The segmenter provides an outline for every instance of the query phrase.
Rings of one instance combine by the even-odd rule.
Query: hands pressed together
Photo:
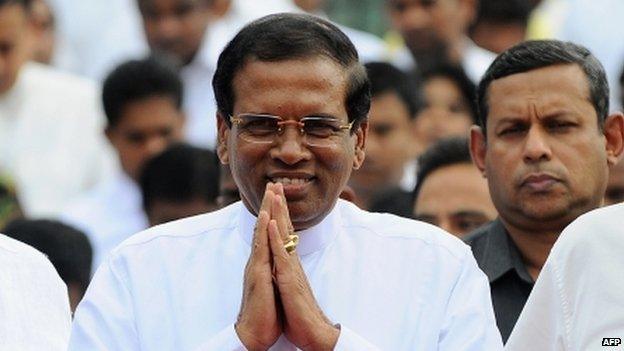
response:
[[[245,269],[242,302],[235,328],[240,339],[248,350],[268,350],[283,333],[292,344],[303,350],[332,350],[336,344],[340,331],[323,313],[316,301],[296,251],[288,252],[284,246],[290,234],[295,233],[290,218],[282,184],[268,183],[266,189],[255,228],[251,253]]]

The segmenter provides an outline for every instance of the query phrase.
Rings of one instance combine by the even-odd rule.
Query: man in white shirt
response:
[[[400,51],[394,61],[400,67],[406,69],[412,69],[415,63],[417,71],[425,71],[440,63],[460,65],[474,82],[478,82],[490,63],[495,59],[495,54],[479,47],[467,37],[468,27],[475,18],[477,1],[473,0],[386,0],[392,25],[401,35],[408,50]]]
[[[578,218],[564,230],[552,250],[506,346],[506,350],[513,351],[538,350],[544,351],[621,349],[624,336],[624,302],[622,296],[624,289],[624,281],[620,278],[624,267],[624,228],[621,221],[624,216],[624,204],[619,204],[592,211]]]
[[[38,350],[65,351],[69,336],[71,319],[67,292],[67,288],[60,278],[52,265],[43,254],[29,246],[0,234],[0,350],[16,350],[33,351]]]
[[[6,173],[15,181],[18,197],[25,214],[29,216],[55,216],[68,201],[106,176],[112,168],[112,158],[101,133],[103,119],[98,102],[98,90],[92,83],[51,69],[39,64],[26,62],[31,54],[32,35],[25,1],[0,1],[0,96],[0,172]]]
[[[119,66],[106,78],[103,88],[103,102],[107,120],[106,135],[117,154],[122,168],[114,176],[74,201],[62,214],[62,219],[82,230],[87,234],[93,246],[94,255],[93,266],[97,268],[107,253],[132,234],[147,228],[148,224],[146,216],[142,208],[142,198],[138,183],[141,171],[147,160],[163,151],[168,146],[183,139],[184,116],[182,110],[182,84],[175,68],[166,61],[152,56],[146,59],[129,61]]]
[[[305,349],[330,350],[501,350],[502,344],[496,329],[485,276],[478,269],[469,249],[451,235],[426,224],[389,215],[367,213],[338,198],[352,170],[362,164],[368,124],[366,118],[370,104],[369,83],[354,46],[338,28],[325,20],[309,15],[282,14],[264,17],[246,26],[222,52],[213,83],[218,103],[219,143],[217,152],[222,162],[229,164],[243,200],[221,210],[155,227],[128,240],[115,250],[98,271],[77,312],[69,350],[179,350],[286,350]]]

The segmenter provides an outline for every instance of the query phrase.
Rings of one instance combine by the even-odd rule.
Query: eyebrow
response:
[[[453,217],[478,217],[487,219],[487,215],[484,213],[480,211],[472,210],[459,210],[461,211],[457,211],[452,214]]]

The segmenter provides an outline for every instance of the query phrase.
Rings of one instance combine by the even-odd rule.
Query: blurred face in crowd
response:
[[[48,64],[51,62],[54,52],[55,41],[54,26],[54,17],[48,4],[43,0],[36,0],[32,2],[30,12],[30,17],[36,38],[33,53],[33,59],[38,62]]]
[[[413,145],[415,141],[413,122],[407,106],[395,92],[385,92],[372,98],[369,116],[369,126],[366,149],[366,158],[361,168],[352,174],[350,183],[359,193],[363,190],[371,192],[382,191],[393,186],[397,186],[402,177],[405,164],[415,156]]]
[[[416,54],[425,54],[458,41],[464,37],[466,28],[475,16],[475,4],[473,0],[387,0],[391,21],[395,29],[401,33],[409,49]]]
[[[471,37],[477,45],[485,49],[498,54],[525,40],[526,36],[526,25],[518,23],[503,23],[479,22],[472,31]]]
[[[185,201],[171,201],[160,199],[155,199],[150,205],[147,211],[147,215],[150,226],[156,225],[212,211],[217,209],[217,204],[198,197]]]
[[[476,126],[471,132],[471,152],[476,164],[487,177],[493,201],[504,222],[518,228],[526,230],[560,230],[581,214],[600,205],[606,188],[609,165],[614,164],[621,151],[621,120],[610,118],[605,122],[604,131],[600,129],[596,112],[590,100],[588,80],[580,67],[574,64],[550,66],[508,76],[492,81],[486,98],[489,108],[487,119],[487,138]]]
[[[618,203],[624,202],[624,161],[620,160],[618,164],[610,169],[609,178],[605,195],[605,205],[610,205]]]
[[[423,151],[435,142],[443,138],[448,137],[457,136],[466,137],[473,122],[469,103],[463,95],[460,89],[452,79],[442,76],[433,76],[423,83],[424,106],[419,112],[415,121],[416,135],[421,150]]]
[[[496,218],[497,214],[490,197],[486,180],[472,163],[459,163],[437,168],[424,179],[415,202],[414,211],[415,218],[435,225],[457,236],[462,236],[469,233],[484,224]]]
[[[200,47],[208,24],[211,18],[210,0],[138,0],[139,6],[148,43],[152,51],[168,54],[185,65],[190,63],[194,58]]]
[[[233,91],[236,98],[233,107],[233,116],[239,117],[243,114],[267,114],[279,117],[290,124],[284,125],[281,133],[271,133],[264,143],[250,137],[251,133],[247,132],[249,124],[232,124],[231,128],[224,123],[223,116],[219,117],[219,142],[218,153],[222,162],[228,164],[239,190],[242,201],[252,213],[258,214],[267,182],[278,182],[283,184],[291,220],[296,230],[308,228],[318,223],[330,212],[347,181],[353,168],[359,168],[364,158],[364,147],[367,123],[351,129],[336,129],[319,145],[309,144],[318,140],[301,134],[298,126],[292,123],[306,117],[319,116],[335,120],[334,125],[347,126],[349,122],[345,103],[348,76],[346,70],[332,60],[323,56],[317,56],[311,58],[269,62],[250,60],[233,76]]]
[[[9,3],[9,4],[0,5],[0,94],[6,93],[14,84],[18,76],[21,66],[30,58],[32,47],[32,33],[29,24],[26,10],[22,5]]]
[[[182,141],[184,120],[182,113],[177,108],[173,98],[166,96],[153,96],[131,102],[122,108],[120,117],[116,125],[107,127],[106,133],[109,140],[118,153],[123,170],[134,180],[138,180],[141,169],[146,161],[150,158],[161,152],[172,143]]]

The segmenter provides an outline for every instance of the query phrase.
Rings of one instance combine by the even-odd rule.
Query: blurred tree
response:
[[[331,19],[337,22],[350,27],[362,30],[384,37],[388,29],[388,21],[385,9],[385,0],[326,0],[325,8],[328,14]]]

